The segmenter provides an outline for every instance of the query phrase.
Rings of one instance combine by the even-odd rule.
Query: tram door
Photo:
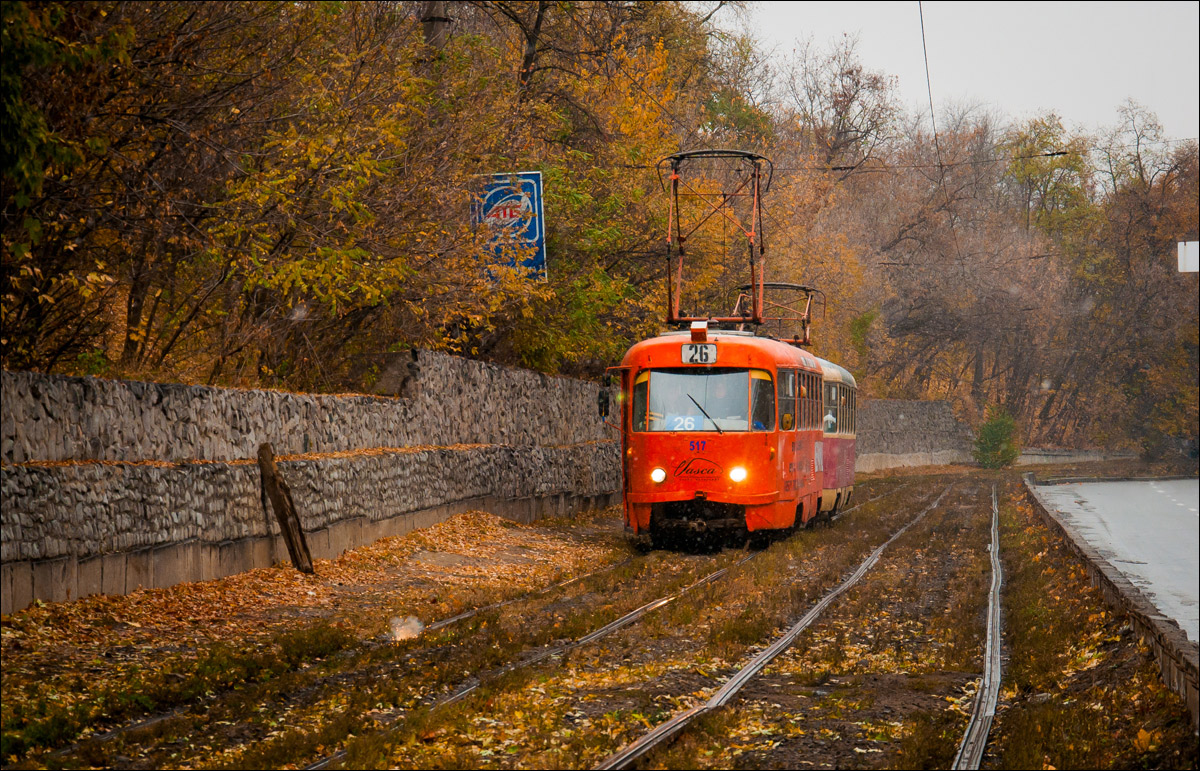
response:
[[[797,430],[799,417],[797,406],[798,380],[796,370],[780,369],[778,373],[778,403],[779,425],[777,450],[781,480],[781,500],[794,500],[798,498],[803,477],[802,460],[802,449]]]

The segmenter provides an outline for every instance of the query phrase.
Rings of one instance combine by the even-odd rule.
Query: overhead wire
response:
[[[939,184],[946,200],[947,214],[953,243],[957,260],[961,267],[963,258],[962,250],[957,235],[957,231],[951,198],[946,183],[946,167],[943,161],[938,134],[932,92],[925,30],[923,16],[923,3],[918,0],[918,5],[923,53],[927,84],[927,89],[935,149],[938,158]]]
[[[945,169],[940,148],[933,101],[925,31],[923,16],[923,3],[918,0],[918,5],[924,62],[927,84],[927,90],[935,148],[938,159],[938,168]]]
[[[887,173],[902,170],[937,169],[943,168],[950,169],[962,166],[983,165],[1041,158],[1060,157],[1071,155],[1070,151],[1056,150],[1042,153],[1024,155],[994,156],[989,158],[964,160],[939,163],[897,163],[878,166],[860,166],[856,167],[832,166],[821,164],[807,164],[787,166],[776,165],[773,170],[777,173],[784,173],[806,171],[845,171],[853,168],[858,173]],[[1104,149],[1133,148],[1141,146],[1164,144],[1178,144],[1200,141],[1200,138],[1191,138],[1155,140],[1104,147],[1091,146],[1078,154],[1082,155]],[[646,169],[655,169],[655,164],[617,164],[593,164],[598,168]]]

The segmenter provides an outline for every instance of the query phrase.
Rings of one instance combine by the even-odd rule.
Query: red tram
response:
[[[669,180],[667,324],[678,329],[633,345],[616,369],[620,379],[620,426],[626,529],[657,541],[678,533],[782,531],[832,514],[848,502],[853,492],[855,449],[856,387],[850,372],[801,348],[810,344],[811,301],[820,291],[804,285],[766,282],[761,199],[770,187],[772,163],[760,154],[735,150],[704,150],[678,153],[659,162],[660,173]],[[749,278],[730,315],[689,314],[681,310],[685,245],[710,222],[721,222],[721,233],[739,233],[749,246]],[[799,293],[804,305],[770,302],[765,290]],[[747,329],[778,322],[776,337],[763,336]],[[683,202],[700,201],[690,219]],[[607,392],[601,395],[601,415],[607,415]]]
[[[655,542],[682,532],[782,530],[809,523],[821,514],[829,515],[847,502],[853,492],[855,383],[849,372],[791,344],[741,331],[707,329],[707,324],[694,324],[691,331],[671,332],[636,344],[628,351],[618,369],[621,382],[621,425],[626,529],[635,534],[649,534]]]

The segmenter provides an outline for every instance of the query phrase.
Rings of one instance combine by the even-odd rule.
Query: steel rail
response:
[[[693,720],[703,714],[723,706],[771,661],[788,648],[803,631],[811,625],[832,602],[861,579],[869,569],[875,565],[883,551],[936,507],[954,485],[950,485],[928,506],[871,553],[848,578],[814,605],[801,619],[772,644],[754,657],[751,661],[728,680],[708,701],[677,714],[600,763],[595,769],[624,769],[654,748],[670,740]]]
[[[993,485],[992,492],[992,520],[990,553],[992,572],[989,602],[986,642],[985,669],[967,728],[951,769],[979,769],[996,709],[1002,673],[1001,646],[1001,618],[1000,595],[1002,584],[1002,568],[999,557],[998,507],[996,489]]]
[[[431,712],[462,700],[476,690],[485,682],[521,668],[533,665],[603,638],[635,622],[650,612],[666,605],[695,589],[719,579],[733,569],[758,556],[762,552],[754,552],[726,567],[713,572],[672,594],[651,601],[600,628],[577,639],[560,645],[544,648],[529,658],[508,664],[482,676],[472,678],[451,693],[435,701],[429,708]],[[346,756],[344,748],[305,767],[303,771],[315,771],[326,768],[335,761]],[[386,725],[393,723],[403,714],[404,710],[400,709],[389,715],[376,718]]]

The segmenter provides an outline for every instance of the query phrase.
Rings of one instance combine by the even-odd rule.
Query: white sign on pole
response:
[[[1179,272],[1200,272],[1200,241],[1189,241],[1185,242],[1178,242],[1178,250]]]

